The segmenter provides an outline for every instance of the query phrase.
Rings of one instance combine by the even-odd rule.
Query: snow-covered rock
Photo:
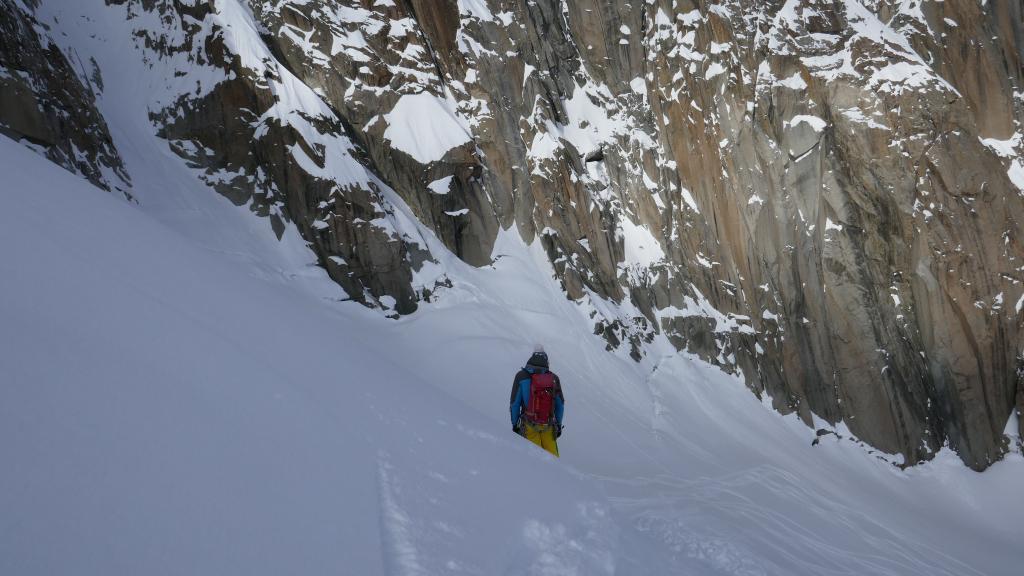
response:
[[[640,359],[669,342],[743,376],[778,409],[845,425],[874,446],[918,463],[949,442],[969,465],[981,470],[1005,452],[1000,426],[1024,387],[1019,371],[1024,320],[1013,305],[1023,296],[1022,191],[1019,19],[1001,3],[784,0],[726,0],[707,6],[687,1],[594,3],[557,1],[335,2],[280,0],[155,3],[139,0],[41,2],[36,16],[67,61],[84,70],[92,57],[105,78],[136,69],[139,89],[124,81],[121,96],[144,104],[151,127],[174,154],[220,194],[266,218],[277,236],[296,230],[352,299],[407,315],[451,285],[443,259],[448,252],[475,266],[491,265],[498,237],[509,231],[542,244],[563,288],[613,348]],[[9,15],[30,14],[29,3],[7,1]],[[1006,305],[989,305],[999,293]]]

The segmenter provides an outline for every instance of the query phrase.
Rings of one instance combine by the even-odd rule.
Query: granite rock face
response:
[[[161,62],[181,93],[152,107],[153,128],[220,193],[266,217],[276,231],[296,225],[329,273],[355,300],[404,314],[445,291],[444,251],[476,266],[490,264],[498,234],[513,233],[543,246],[566,295],[590,312],[596,333],[637,360],[668,343],[744,375],[755,394],[768,394],[777,410],[844,424],[858,437],[912,465],[949,443],[972,468],[983,469],[1006,452],[1005,425],[1014,406],[1024,403],[1024,160],[1022,62],[1024,15],[1019,2],[855,0],[348,0],[107,0],[133,27],[139,56]]]
[[[50,41],[48,30],[34,18],[35,0],[0,0],[0,134],[33,146],[52,161],[83,176],[95,185],[107,190],[115,189],[129,197],[130,181],[101,114],[95,108],[95,91],[103,91],[102,76],[94,61],[72,61]]]

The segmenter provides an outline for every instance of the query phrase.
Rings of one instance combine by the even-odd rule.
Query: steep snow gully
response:
[[[1023,565],[1024,459],[1017,450],[979,475],[946,449],[928,463],[903,470],[838,428],[821,435],[752,395],[739,379],[657,341],[639,364],[594,334],[589,307],[566,299],[540,243],[525,244],[513,228],[499,233],[489,266],[474,269],[454,256],[425,227],[418,230],[451,283],[414,314],[395,319],[347,300],[291,226],[278,239],[264,220],[220,197],[152,132],[145,63],[116,60],[128,43],[95,37],[91,46],[106,75],[100,107],[130,177],[134,202],[98,189],[19,144],[0,136],[0,451],[0,575],[98,574],[593,575],[725,574],[730,575],[1018,575]],[[512,376],[537,342],[545,345],[566,389],[566,429],[557,461],[511,433],[506,402]],[[396,199],[394,218],[417,227],[407,207]]]

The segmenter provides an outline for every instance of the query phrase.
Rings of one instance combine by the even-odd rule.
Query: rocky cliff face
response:
[[[448,282],[412,218],[427,226],[447,249],[472,265],[487,265],[502,229],[543,244],[567,296],[590,309],[596,332],[639,359],[660,339],[743,374],[756,394],[768,393],[777,409],[846,424],[859,437],[913,465],[948,442],[970,466],[982,470],[1006,450],[1003,428],[1015,402],[1024,403],[1024,164],[1021,159],[1023,11],[1019,2],[841,0],[371,0],[336,2],[312,0],[108,0],[134,28],[137,51],[167,76],[171,96],[153,100],[153,128],[220,193],[268,218],[275,231],[296,225],[330,274],[355,300],[404,314],[442,293]],[[4,0],[5,19],[19,23],[32,7]],[[39,67],[43,56],[3,46],[0,54],[19,53]],[[16,98],[17,91],[3,84],[0,97]],[[47,90],[58,102],[78,99]],[[98,134],[79,126],[72,134]],[[85,162],[100,170],[101,157]]]
[[[64,54],[50,39],[48,29],[33,17],[38,0],[0,0],[0,133],[35,148],[54,162],[85,177],[94,184],[107,190],[116,189],[130,198],[130,182],[113,144],[104,119],[95,108],[95,91],[103,89],[101,73],[94,61],[83,61],[74,54]]]

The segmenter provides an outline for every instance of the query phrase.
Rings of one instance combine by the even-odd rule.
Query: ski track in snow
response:
[[[382,538],[385,548],[385,553],[382,560],[390,575],[399,576],[417,576],[427,573],[419,563],[417,550],[410,536],[416,528],[412,520],[398,504],[399,488],[386,454],[381,453],[378,458],[378,484],[382,522]]]

